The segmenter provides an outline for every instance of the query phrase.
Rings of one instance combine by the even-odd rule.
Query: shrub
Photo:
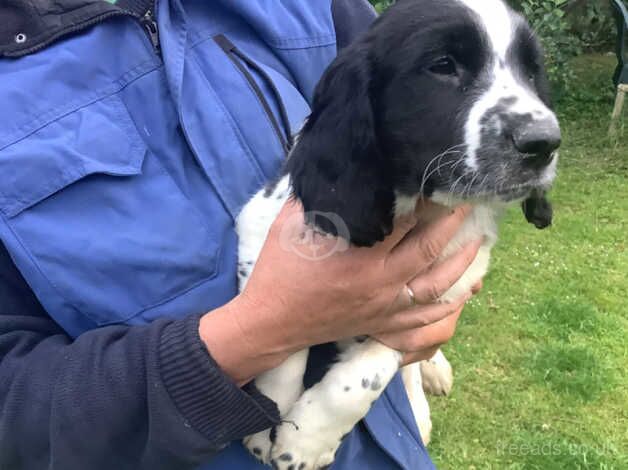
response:
[[[573,71],[569,64],[572,58],[585,50],[611,50],[614,38],[614,27],[607,0],[509,0],[510,4],[526,16],[541,39],[546,55],[547,70],[555,92],[560,95],[568,88],[573,79]],[[392,4],[395,0],[370,0],[379,13]]]
[[[571,30],[571,26],[567,18],[566,9],[570,2],[566,0],[521,0],[514,3],[515,8],[519,8],[528,19],[540,38],[544,48],[546,65],[549,77],[553,85],[554,92],[560,95],[568,88],[574,77],[573,70],[570,65],[571,59],[582,51],[582,42]]]
[[[370,3],[374,6],[376,10],[380,13],[383,11],[395,1],[393,0],[370,0]]]

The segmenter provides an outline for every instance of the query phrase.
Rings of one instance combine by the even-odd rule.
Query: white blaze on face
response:
[[[516,115],[530,114],[533,118],[538,120],[550,118],[558,122],[555,116],[531,89],[519,82],[512,70],[507,55],[515,36],[516,26],[513,18],[505,3],[501,0],[458,0],[476,13],[479,18],[490,43],[492,62],[488,64],[491,84],[488,90],[479,98],[470,111],[465,130],[465,137],[467,145],[467,158],[465,162],[470,169],[478,170],[477,153],[481,145],[482,131],[482,119],[488,110],[494,107],[503,99],[514,98],[514,103],[509,105],[509,112]],[[500,122],[493,125],[499,126]]]
[[[500,0],[459,0],[469,8],[477,13],[481,19],[491,42],[493,50],[499,59],[505,60],[508,49],[512,41],[514,32],[513,30],[512,19],[506,5]]]

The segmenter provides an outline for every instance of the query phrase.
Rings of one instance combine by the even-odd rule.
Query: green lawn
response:
[[[557,103],[564,132],[559,177],[552,193],[555,215],[553,228],[541,232],[525,222],[519,208],[511,210],[502,224],[501,236],[483,292],[467,306],[455,339],[444,349],[455,369],[455,385],[448,398],[431,398],[434,428],[430,451],[439,469],[628,469],[628,208],[628,137],[625,132],[612,140],[606,137],[614,93],[609,82],[614,62],[611,56],[587,56],[577,59],[578,83]]]

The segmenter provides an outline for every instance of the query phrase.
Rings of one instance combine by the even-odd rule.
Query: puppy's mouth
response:
[[[549,164],[541,168],[522,165],[511,160],[498,159],[487,165],[483,165],[476,169],[467,168],[455,172],[432,186],[434,193],[433,199],[452,205],[462,202],[489,204],[504,204],[517,202],[525,199],[535,192],[550,190],[556,175],[556,165],[558,157],[557,152],[551,159]]]

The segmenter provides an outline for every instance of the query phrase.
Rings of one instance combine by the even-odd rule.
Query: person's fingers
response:
[[[377,245],[387,253],[396,247],[400,243],[401,243],[411,230],[414,229],[421,218],[429,215],[430,219],[436,217],[443,217],[449,214],[452,210],[444,206],[440,205],[425,199],[419,198],[412,212],[405,213],[395,218],[393,232],[381,243]]]
[[[416,211],[412,211],[412,212],[404,214],[394,220],[393,232],[385,238],[382,242],[377,244],[376,247],[385,253],[389,253],[412,229],[414,229],[418,221]]]
[[[409,286],[405,285],[399,292],[394,302],[389,310],[389,312],[391,315],[396,313],[402,311],[415,307],[417,303],[415,299],[414,293]]]
[[[474,284],[471,289],[473,294],[474,295],[480,292],[483,286],[483,281],[481,280]]]
[[[412,290],[416,302],[420,304],[428,304],[436,301],[459,280],[473,262],[483,242],[482,240],[477,240],[466,245],[460,250],[443,261],[435,264],[430,268],[416,277],[408,283],[408,287]]]
[[[401,366],[404,366],[422,361],[431,359],[436,353],[440,349],[441,345],[438,345],[421,351],[404,353],[403,356]]]
[[[452,338],[455,332],[457,323],[463,309],[464,305],[458,305],[456,309],[448,315],[440,320],[421,327],[411,328],[395,333],[388,333],[373,335],[377,340],[388,346],[404,353],[417,353],[421,354],[446,343]]]
[[[411,308],[397,312],[386,318],[382,318],[382,323],[379,332],[388,333],[403,332],[409,330],[426,327],[438,322],[458,312],[471,296],[470,292],[451,303],[438,303],[426,305],[417,305]]]
[[[409,273],[408,280],[426,269],[436,261],[455,234],[460,228],[472,207],[468,205],[462,205],[449,214],[425,226],[417,226],[408,233],[399,244],[394,247],[387,258],[387,263],[398,266],[400,272]]]

